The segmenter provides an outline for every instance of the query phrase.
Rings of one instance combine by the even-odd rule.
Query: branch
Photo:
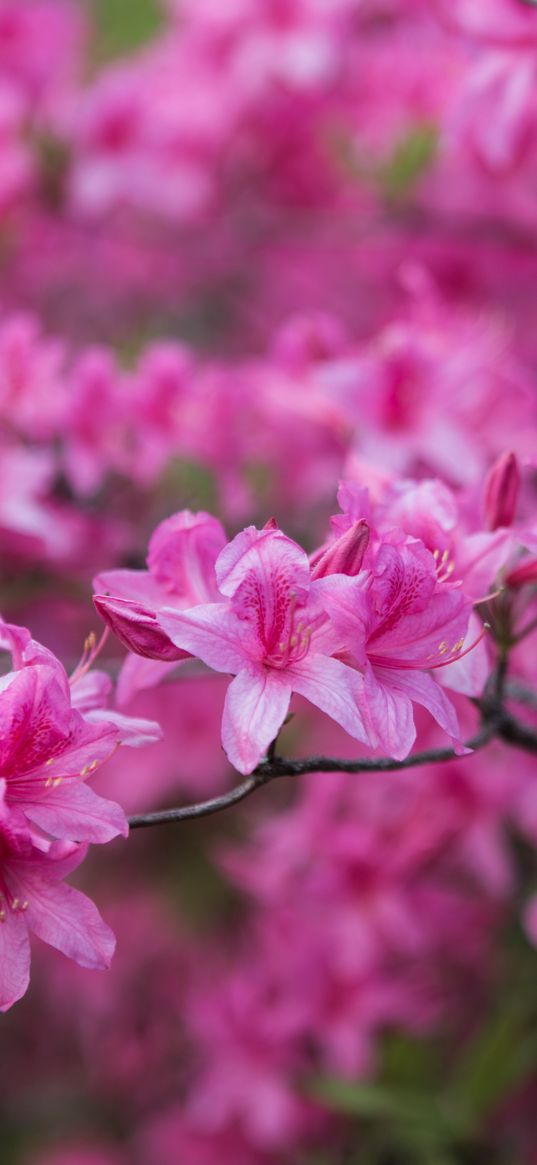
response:
[[[529,727],[519,721],[508,713],[503,713],[497,726],[497,735],[505,742],[515,746],[524,751],[537,755],[537,734]]]
[[[131,816],[128,823],[132,829],[209,816],[243,800],[261,787],[280,777],[302,775],[315,772],[339,772],[353,774],[365,772],[385,772],[402,770],[417,766],[459,759],[462,754],[450,748],[439,748],[412,754],[404,759],[382,758],[361,759],[355,761],[336,758],[316,757],[297,760],[273,756],[262,762],[250,776],[232,790],[218,797],[187,806]],[[497,724],[495,718],[486,718],[480,730],[465,746],[465,751],[476,751],[484,747],[497,733]],[[535,741],[537,752],[537,737]]]

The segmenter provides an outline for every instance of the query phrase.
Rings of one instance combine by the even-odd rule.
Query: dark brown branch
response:
[[[520,722],[514,717],[507,713],[503,713],[496,729],[497,734],[503,741],[529,753],[537,755],[537,733],[528,726]]]
[[[369,772],[384,772],[404,770],[412,767],[458,759],[461,754],[450,748],[439,748],[412,754],[401,761],[390,758],[367,758],[354,761],[336,758],[316,757],[297,760],[274,756],[262,762],[253,773],[239,785],[221,796],[187,806],[132,816],[128,821],[132,829],[208,816],[221,811],[243,800],[259,788],[280,777],[301,775],[317,772],[337,772],[353,774]],[[497,729],[494,717],[485,721],[480,730],[464,747],[475,752],[483,747],[496,735]]]

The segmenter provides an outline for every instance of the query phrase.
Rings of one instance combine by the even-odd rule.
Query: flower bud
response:
[[[155,614],[135,601],[101,594],[94,596],[94,604],[99,614],[128,650],[138,655],[167,662],[188,658],[189,653],[175,646],[158,623]]]
[[[537,558],[525,559],[521,564],[510,571],[506,577],[505,582],[508,587],[516,589],[527,584],[537,583]]]
[[[496,461],[489,472],[485,481],[485,488],[484,505],[486,522],[489,530],[493,531],[500,527],[511,526],[516,513],[520,483],[520,472],[517,457],[512,451],[501,455]]]
[[[317,551],[311,558],[311,579],[319,579],[331,574],[339,573],[351,576],[357,575],[361,569],[369,541],[370,533],[368,523],[362,518],[353,524],[350,528],[333,542]]]

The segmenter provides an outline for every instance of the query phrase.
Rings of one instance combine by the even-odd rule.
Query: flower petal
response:
[[[421,671],[393,669],[375,668],[375,673],[379,682],[393,693],[405,696],[426,708],[437,722],[451,738],[456,751],[462,750],[457,716],[453,706],[432,676]]]
[[[364,691],[368,714],[376,740],[375,746],[381,749],[385,754],[398,760],[404,759],[410,752],[416,736],[411,699],[404,691],[391,681],[392,674],[398,676],[399,672],[387,673],[368,664],[364,676]]]
[[[17,863],[21,890],[29,903],[24,916],[30,929],[45,942],[61,951],[80,965],[92,969],[106,969],[110,964],[115,947],[115,938],[110,928],[105,924],[93,902],[71,886],[58,882],[47,881],[37,863],[28,863],[23,871],[21,863]]]
[[[222,743],[230,761],[239,772],[246,774],[251,772],[265,755],[269,746],[278,734],[287,713],[292,690],[289,681],[275,670],[260,669],[255,671],[244,669],[234,678],[227,691],[222,722]]]
[[[5,908],[5,917],[0,923],[0,1011],[4,1012],[23,996],[29,984],[30,958],[30,951],[26,921],[23,914]]]
[[[69,839],[75,838],[79,841],[98,843],[104,843],[119,835],[128,836],[128,825],[122,808],[114,802],[101,797],[82,782],[43,790],[41,798],[25,802],[24,810],[29,820],[56,838]]]
[[[202,661],[214,670],[226,673],[236,673],[242,670],[248,655],[246,647],[250,638],[248,626],[240,621],[228,608],[225,602],[199,605],[182,612],[169,608],[165,608],[157,614],[160,625],[176,646],[185,650]]]
[[[352,737],[366,743],[371,744],[371,733],[363,714],[364,702],[363,679],[361,674],[338,660],[318,654],[311,654],[303,660],[290,666],[286,673],[290,680],[294,691],[303,696],[343,727]]]

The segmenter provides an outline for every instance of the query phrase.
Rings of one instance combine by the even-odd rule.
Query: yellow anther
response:
[[[88,764],[83,767],[80,771],[80,775],[83,779],[84,778],[89,774],[90,770],[90,765]]]
[[[449,646],[446,641],[442,641],[438,646],[438,653],[442,655],[449,651]]]
[[[61,776],[60,777],[56,777],[52,782],[52,784],[53,788],[57,788],[62,783],[63,779]]]
[[[22,903],[20,908],[22,911],[26,911],[29,907],[29,902],[26,898]]]

